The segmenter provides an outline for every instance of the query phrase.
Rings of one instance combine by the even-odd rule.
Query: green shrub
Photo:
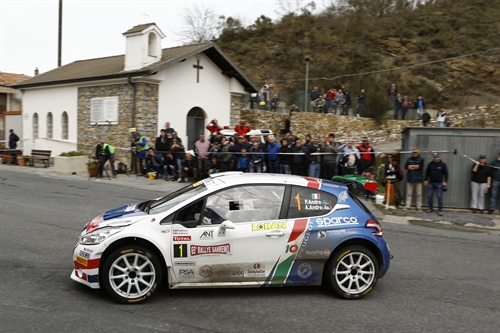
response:
[[[71,151],[69,152],[64,152],[59,155],[60,156],[66,157],[83,156],[87,156],[87,153],[79,151]]]

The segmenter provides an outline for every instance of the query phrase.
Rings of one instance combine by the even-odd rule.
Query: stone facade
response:
[[[245,106],[247,103],[248,99],[248,95],[244,94],[246,95],[232,93],[230,97],[230,103],[231,107],[230,112],[230,124],[229,124],[231,128],[237,125],[239,121],[242,117],[241,116],[241,111]]]
[[[368,137],[371,143],[375,144],[402,139],[402,130],[408,126],[422,126],[421,120],[384,120],[379,124],[370,118],[312,113],[294,112],[290,116],[291,124],[291,131],[300,138],[304,138],[307,134],[324,136],[332,132],[336,135],[336,141],[345,142],[348,138],[352,138],[356,141],[360,140],[364,136]],[[500,105],[486,106],[475,107],[473,113],[470,109],[462,113],[454,113],[453,111],[447,110],[452,117],[455,126],[461,126],[460,122],[464,119],[466,127],[484,127],[493,128],[500,127]],[[285,114],[281,114],[262,110],[241,110],[240,117],[246,119],[253,129],[270,129],[276,134],[280,134],[280,129],[284,127]],[[431,126],[436,126],[436,118],[437,110],[427,109],[432,117]]]
[[[127,162],[130,157],[130,151],[131,135],[129,130],[132,126],[132,101],[133,89],[130,84],[116,84],[109,85],[86,87],[82,87],[78,89],[78,150],[86,152],[91,156],[95,154],[95,147],[98,142],[105,142],[110,144],[116,148],[115,160]],[[158,85],[150,83],[136,83],[135,112],[135,128],[153,144],[157,136],[158,106]],[[118,115],[118,124],[98,125],[90,123],[90,99],[97,97],[109,97],[112,96],[119,96]]]

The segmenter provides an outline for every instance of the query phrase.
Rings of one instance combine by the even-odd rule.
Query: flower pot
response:
[[[90,177],[97,177],[99,173],[99,169],[97,168],[88,168],[88,172]]]
[[[17,157],[17,161],[19,166],[26,166],[26,160],[22,157]]]
[[[1,155],[2,159],[2,163],[5,164],[10,163],[12,161],[12,157],[10,153],[6,153]]]

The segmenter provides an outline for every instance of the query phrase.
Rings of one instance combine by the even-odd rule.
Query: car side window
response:
[[[177,211],[173,220],[173,223],[180,224],[184,226],[189,228],[194,227],[198,225],[201,217],[201,213],[203,208],[204,200],[198,200]]]
[[[305,187],[293,186],[292,189],[289,207],[287,217],[288,219],[319,216],[328,214],[333,208],[337,202],[337,198],[335,195],[316,189]]]
[[[233,187],[213,194],[207,197],[207,199],[201,224],[219,224],[226,220],[229,220],[235,223],[257,221],[274,220],[279,218],[284,194],[285,190],[285,186],[277,185],[249,185],[245,186]]]

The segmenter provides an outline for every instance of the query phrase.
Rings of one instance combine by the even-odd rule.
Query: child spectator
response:
[[[249,172],[250,164],[250,159],[246,152],[248,151],[244,148],[242,148],[240,157],[238,159],[237,166],[237,170],[240,171],[245,172]]]

